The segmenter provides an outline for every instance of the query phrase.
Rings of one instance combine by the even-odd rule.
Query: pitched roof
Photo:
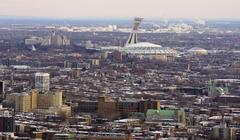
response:
[[[156,115],[169,117],[173,116],[177,114],[177,110],[160,110],[148,109],[147,112],[147,116]]]

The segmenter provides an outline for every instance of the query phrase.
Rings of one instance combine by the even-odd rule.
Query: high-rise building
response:
[[[10,115],[8,111],[4,111],[0,116],[0,132],[14,132],[15,130],[15,124],[14,117],[11,115]]]
[[[5,97],[4,93],[5,91],[4,90],[5,86],[4,85],[4,81],[0,81],[0,98],[4,99]]]
[[[37,101],[37,107],[40,109],[45,109],[51,107],[57,107],[62,106],[62,92],[60,91],[55,91],[57,92],[49,93],[38,94]]]
[[[92,66],[99,66],[100,62],[99,64],[99,59],[92,59],[92,64],[91,62]]]
[[[29,94],[25,93],[21,94],[16,94],[15,99],[15,111],[20,112],[30,112],[31,110],[31,96]]]
[[[41,91],[49,91],[50,85],[50,74],[48,73],[36,73],[35,76],[35,89]]]
[[[64,61],[64,68],[72,68],[72,63],[68,61]]]
[[[224,121],[220,122],[220,125],[218,125],[214,126],[211,133],[210,134],[210,139],[217,139],[228,140],[232,140],[237,139],[236,136],[236,128],[231,127],[227,126],[227,123],[223,120]]]

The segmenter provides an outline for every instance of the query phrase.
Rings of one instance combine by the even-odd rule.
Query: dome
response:
[[[188,50],[189,53],[198,54],[206,54],[209,52],[207,50],[199,47],[195,47]]]
[[[145,47],[143,48],[147,47],[156,48],[160,48],[163,46],[155,44],[147,42],[139,42],[141,43],[131,44],[130,44],[125,47]]]
[[[173,54],[177,53],[173,50],[168,48],[164,48],[160,45],[150,43],[146,42],[142,42],[142,43],[131,44],[124,47],[123,47],[121,51],[126,52],[124,53],[134,54],[138,54],[136,55],[140,54],[144,55],[145,54],[149,55],[154,54],[154,55],[157,54]]]

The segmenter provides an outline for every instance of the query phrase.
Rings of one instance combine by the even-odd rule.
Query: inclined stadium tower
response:
[[[132,31],[127,41],[125,46],[118,49],[121,51],[121,52],[136,56],[143,58],[145,57],[148,58],[165,60],[166,59],[169,57],[173,57],[176,55],[176,51],[172,49],[164,47],[163,47],[160,45],[155,44],[147,42],[138,42],[137,37],[138,30],[141,22],[142,22],[143,18],[140,18],[138,17],[134,19]]]

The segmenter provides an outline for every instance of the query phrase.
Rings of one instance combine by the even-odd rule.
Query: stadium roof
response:
[[[163,46],[155,44],[147,42],[139,42],[141,43],[130,44],[125,47],[147,47],[150,48],[148,47],[153,48],[160,48]]]
[[[126,52],[124,53],[134,54],[143,55],[150,54],[148,55],[155,54],[175,54],[176,52],[177,51],[168,48],[164,48],[160,45],[154,44],[147,42],[140,42],[142,43],[131,44],[126,46],[121,49],[121,51]]]

